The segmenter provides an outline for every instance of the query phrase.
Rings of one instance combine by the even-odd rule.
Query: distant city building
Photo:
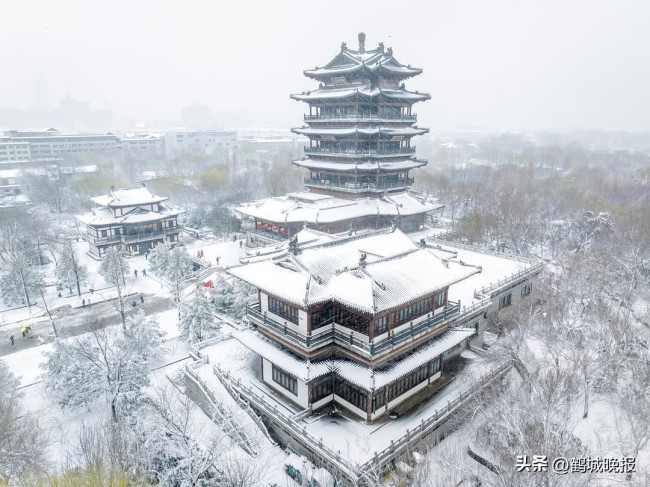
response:
[[[280,151],[292,152],[296,142],[293,138],[287,137],[266,137],[244,136],[239,138],[238,142],[242,147],[251,149],[257,152],[276,153]]]
[[[18,204],[22,204],[27,199],[23,196],[25,192],[23,182],[23,169],[26,163],[30,162],[30,148],[29,143],[12,141],[7,137],[0,137],[0,197],[2,205],[12,204],[12,201]],[[16,199],[17,196],[22,198]]]
[[[309,113],[303,117],[307,125],[291,130],[309,139],[309,145],[304,148],[305,157],[293,163],[310,171],[305,181],[308,191],[272,198],[237,208],[238,212],[252,220],[257,237],[248,241],[292,237],[305,224],[310,228],[330,233],[367,229],[385,228],[394,224],[403,231],[412,232],[423,228],[427,214],[443,207],[426,197],[408,191],[414,181],[409,172],[413,169],[426,165],[427,161],[415,158],[415,147],[410,143],[413,137],[427,133],[428,129],[416,126],[417,116],[411,109],[415,103],[428,100],[431,95],[406,90],[403,81],[421,73],[421,69],[401,64],[394,58],[392,48],[385,49],[383,43],[373,50],[365,50],[365,36],[359,35],[359,50],[351,50],[344,42],[338,55],[325,66],[304,71],[304,75],[320,82],[318,90],[291,95],[293,99],[309,104]]]
[[[12,142],[19,142],[29,144],[30,161],[35,161],[56,159],[73,154],[95,152],[112,152],[121,149],[121,138],[111,133],[101,134],[62,134],[53,127],[44,131],[27,131],[11,130],[4,133],[5,138]]]
[[[152,194],[146,187],[112,190],[106,195],[90,198],[98,206],[89,212],[75,217],[80,224],[80,232],[89,245],[89,253],[98,258],[102,258],[108,247],[118,246],[129,254],[143,254],[160,242],[177,242],[182,228],[178,222],[178,216],[185,211],[166,204],[168,198]]]
[[[157,155],[164,156],[165,154],[165,139],[163,134],[143,134],[137,135],[127,134],[122,137],[122,148],[133,153]]]
[[[221,150],[230,151],[237,145],[237,132],[232,131],[200,130],[175,129],[165,132],[165,149],[167,157],[171,158],[184,153],[198,154],[207,155]]]

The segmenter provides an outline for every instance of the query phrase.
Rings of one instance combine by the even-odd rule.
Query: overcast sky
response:
[[[304,1],[125,1],[3,1],[0,17],[0,107],[34,108],[37,103],[55,107],[63,95],[116,111],[117,116],[146,122],[178,119],[182,107],[195,103],[206,103],[216,112],[243,112],[251,125],[300,126],[305,105],[289,99],[288,94],[316,88],[316,83],[303,77],[303,69],[325,64],[338,54],[342,40],[356,48],[358,31],[367,33],[366,47],[374,48],[380,40],[392,47],[398,61],[424,68],[424,74],[407,81],[407,88],[429,92],[433,99],[415,108],[421,125],[439,129],[514,129],[577,128],[650,130],[650,3],[646,0],[534,1],[464,1],[352,0]]]

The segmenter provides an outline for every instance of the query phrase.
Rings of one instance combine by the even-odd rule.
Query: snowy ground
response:
[[[25,411],[33,414],[49,432],[51,444],[48,453],[51,468],[60,469],[74,464],[79,460],[78,437],[83,428],[98,424],[106,418],[107,408],[101,399],[86,409],[62,410],[45,391],[42,382],[43,367],[53,343],[40,344],[35,338],[22,339],[19,328],[26,324],[32,325],[32,334],[42,336],[50,343],[54,338],[40,296],[36,306],[15,308],[8,307],[0,308],[0,329],[8,336],[13,333],[16,344],[12,349],[8,342],[0,347],[1,358],[20,381],[19,390]],[[87,301],[91,298],[93,310],[109,310],[108,305],[102,306],[101,302],[113,298],[115,291],[110,288],[98,273],[99,262],[86,255],[86,243],[77,243],[77,251],[90,273],[89,283],[82,288],[82,296],[70,295],[69,290],[57,291],[54,286],[48,288],[45,298],[50,309],[69,308],[65,317],[57,320],[60,327],[68,326],[89,311]],[[253,459],[235,445],[228,446],[226,456],[233,461],[255,462],[264,471],[263,480],[264,485],[275,483],[279,486],[298,487],[297,483],[285,474],[285,464],[290,464],[319,481],[323,487],[331,485],[331,475],[312,465],[304,459],[264,440],[259,454]],[[166,334],[164,356],[152,367],[151,376],[152,386],[165,384],[170,376],[190,362],[187,344],[178,340],[177,310],[173,308],[151,314]],[[128,259],[132,269],[138,269],[137,277],[132,273],[127,279],[127,292],[135,296],[144,295],[147,302],[171,296],[169,291],[151,272],[144,278],[141,270],[149,267],[144,255]],[[221,257],[217,272],[223,272],[224,267],[237,264],[247,248],[237,242],[227,241],[196,241],[187,246],[190,253],[203,249],[204,259],[216,266],[216,257]],[[198,409],[193,419],[196,423],[196,436],[201,439],[219,428]],[[239,409],[229,396],[223,395],[224,400],[242,424],[254,425],[249,417]],[[54,264],[49,264],[46,270],[47,280],[53,280]],[[220,385],[214,376],[206,378],[216,391]],[[86,306],[82,307],[82,299],[86,299]],[[89,288],[94,288],[94,294],[90,293]]]
[[[308,432],[318,438],[322,438],[324,443],[334,450],[339,450],[344,457],[361,464],[369,460],[375,454],[390,446],[390,442],[404,435],[407,430],[417,428],[423,419],[427,419],[444,408],[473,382],[472,378],[478,377],[485,372],[480,358],[470,352],[464,352],[471,362],[453,381],[432,397],[396,420],[386,419],[370,424],[349,414],[334,418],[326,414],[327,410],[300,420],[301,426],[305,426]],[[200,351],[209,356],[211,364],[217,364],[257,392],[263,394],[270,404],[277,405],[279,409],[290,415],[300,413],[299,407],[285,400],[275,391],[260,381],[256,375],[257,359],[255,355],[233,338],[204,348]],[[218,382],[212,373],[212,365],[207,365],[200,369],[202,376],[213,376],[211,380]],[[228,394],[221,386],[218,391]]]

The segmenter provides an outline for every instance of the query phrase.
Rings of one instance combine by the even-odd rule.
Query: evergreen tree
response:
[[[191,342],[201,341],[217,333],[220,328],[220,324],[213,313],[212,306],[206,294],[202,289],[198,289],[194,294],[193,299],[188,303],[181,304],[179,325],[180,337]]]

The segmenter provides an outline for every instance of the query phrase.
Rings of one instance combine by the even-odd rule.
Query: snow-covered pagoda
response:
[[[490,306],[490,300],[483,300],[469,310],[461,310],[460,298],[465,291],[454,291],[455,286],[482,274],[481,266],[451,260],[449,250],[439,251],[429,248],[422,242],[416,243],[399,230],[386,229],[364,237],[348,237],[314,245],[300,245],[295,237],[284,253],[274,258],[230,268],[229,273],[258,288],[258,303],[247,308],[247,319],[256,329],[237,333],[236,338],[261,357],[260,380],[304,409],[315,410],[333,401],[367,421],[373,421],[425,388],[431,393],[441,375],[444,360],[461,352],[480,329],[478,322]],[[455,294],[457,301],[449,299]]]
[[[182,228],[178,222],[178,216],[185,211],[174,207],[165,202],[169,198],[152,194],[145,186],[135,188],[111,190],[108,194],[90,198],[97,206],[89,212],[75,217],[79,224],[82,236],[89,243],[89,254],[98,258],[102,258],[108,247],[117,246],[129,254],[143,254],[157,244],[164,242],[177,242]]]
[[[401,64],[393,55],[393,51],[382,44],[371,50],[365,49],[365,34],[360,33],[358,50],[349,49],[344,42],[339,54],[325,66],[303,71],[306,76],[319,82],[319,89],[290,96],[309,105],[309,112],[304,118],[306,125],[291,130],[309,138],[309,145],[304,149],[305,157],[292,163],[308,170],[309,174],[305,181],[307,191],[269,199],[237,209],[243,214],[254,219],[256,231],[271,236],[290,237],[300,231],[305,223],[311,228],[329,233],[345,232],[351,229],[378,229],[396,224],[401,230],[409,232],[421,229],[425,222],[426,214],[442,207],[408,190],[414,182],[410,170],[426,165],[427,161],[416,158],[412,138],[429,131],[415,125],[417,118],[411,109],[415,103],[428,100],[430,95],[405,89],[404,80],[422,73],[421,69]]]

